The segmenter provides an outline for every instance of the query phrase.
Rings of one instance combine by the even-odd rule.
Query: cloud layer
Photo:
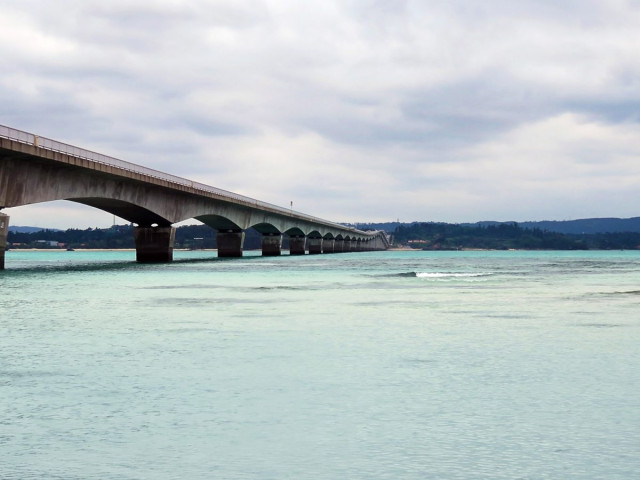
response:
[[[6,0],[0,18],[0,123],[29,131],[274,203],[336,221],[438,220],[443,221],[570,219],[583,217],[639,215],[637,186],[640,176],[640,4],[634,0],[593,1],[447,2],[399,0],[296,1],[290,0],[155,1],[137,5],[129,1]],[[59,226],[93,226],[96,213],[55,204],[11,209],[12,223],[30,223],[52,208],[61,219]]]

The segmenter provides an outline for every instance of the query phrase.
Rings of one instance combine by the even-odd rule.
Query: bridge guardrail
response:
[[[360,234],[367,233],[356,229],[338,224],[299,212],[221,189],[184,178],[125,161],[106,155],[77,147],[13,128],[0,125],[0,137],[52,151],[69,155],[83,159],[163,180],[228,199],[240,202],[252,206],[264,208],[291,217],[295,217],[309,221],[350,231]]]

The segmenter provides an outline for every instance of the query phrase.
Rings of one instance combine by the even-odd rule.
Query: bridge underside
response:
[[[133,223],[141,225],[150,225],[169,226],[172,225],[162,217],[153,212],[139,206],[116,199],[106,198],[70,198],[68,200],[96,208],[107,212]]]
[[[370,250],[382,250],[388,248],[387,238],[381,232],[371,233],[320,224],[306,219],[258,208],[246,203],[236,203],[227,198],[214,198],[210,195],[199,195],[171,185],[161,185],[136,178],[128,178],[106,165],[100,166],[100,170],[90,169],[83,165],[80,159],[74,159],[75,164],[51,161],[35,156],[36,147],[18,144],[19,149],[28,151],[23,152],[5,148],[7,140],[1,138],[0,153],[0,209],[57,200],[68,200],[97,208],[115,215],[137,225],[135,236],[138,261],[168,261],[172,259],[175,234],[173,224],[193,218],[217,230],[218,256],[242,256],[245,229],[253,227],[263,235],[262,250],[264,255],[280,255],[282,251],[282,236],[288,234],[291,254],[344,252]],[[9,217],[4,214],[0,219],[0,245],[3,265]]]

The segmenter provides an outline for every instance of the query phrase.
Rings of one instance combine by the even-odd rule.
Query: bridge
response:
[[[390,247],[385,232],[359,230],[220,189],[12,128],[0,125],[0,209],[57,200],[67,200],[91,206],[115,215],[136,225],[134,229],[137,262],[169,262],[173,260],[175,229],[172,225],[185,220],[195,219],[215,229],[219,257],[241,257],[243,251],[244,231],[251,227],[262,234],[262,255],[281,255],[283,234],[289,236],[289,254],[294,255],[384,250]],[[9,223],[9,215],[0,213],[0,269],[4,269],[4,259]]]

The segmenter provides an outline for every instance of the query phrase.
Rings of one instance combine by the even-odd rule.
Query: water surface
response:
[[[640,252],[386,252],[264,258],[250,254],[243,259],[218,259],[210,252],[177,252],[174,264],[135,265],[133,252],[8,252],[6,270],[0,273],[0,473],[2,479],[452,479],[628,479],[638,475],[640,444]]]

